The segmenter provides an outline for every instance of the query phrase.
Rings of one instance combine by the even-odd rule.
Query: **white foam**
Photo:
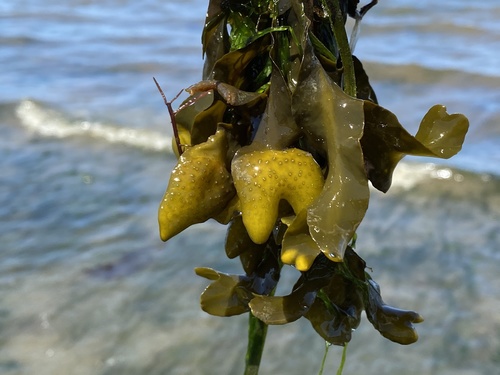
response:
[[[79,136],[87,136],[103,140],[110,143],[123,144],[150,150],[171,152],[171,138],[162,133],[144,129],[138,129],[119,127],[98,122],[69,120],[62,114],[54,110],[46,108],[36,102],[29,100],[23,100],[16,109],[16,113],[22,125],[31,131],[46,137],[65,138]]]
[[[409,190],[422,181],[431,179],[446,180],[453,180],[457,182],[461,182],[465,179],[463,175],[447,167],[440,166],[433,163],[417,164],[419,163],[405,163],[403,162],[398,164],[398,165],[394,171],[393,175],[391,188],[400,188],[405,190]]]

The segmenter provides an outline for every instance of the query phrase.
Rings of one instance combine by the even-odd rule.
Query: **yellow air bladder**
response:
[[[275,225],[278,215],[279,202],[283,199],[288,201],[296,214],[307,208],[321,192],[324,182],[323,175],[320,167],[309,153],[298,149],[293,148],[285,150],[259,150],[241,154],[233,159],[231,170],[236,190],[239,198],[243,222],[252,241],[258,244],[266,242]]]

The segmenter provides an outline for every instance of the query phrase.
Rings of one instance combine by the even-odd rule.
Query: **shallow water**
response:
[[[222,318],[210,317],[199,309],[199,295],[208,282],[194,275],[194,266],[209,266],[225,272],[240,272],[238,264],[225,258],[223,248],[225,228],[213,222],[197,225],[165,244],[158,239],[156,209],[175,161],[169,151],[168,114],[152,80],[155,75],[170,98],[201,76],[200,32],[206,7],[205,1],[164,2],[94,1],[45,2],[4,0],[0,5],[0,61],[3,68],[0,74],[0,160],[0,374],[237,374],[242,372],[247,317]],[[383,105],[394,111],[409,130],[414,131],[427,109],[440,101],[452,112],[463,112],[472,120],[464,151],[452,160],[412,159],[398,167],[393,188],[385,195],[374,191],[366,219],[359,229],[358,252],[366,259],[387,303],[420,312],[426,320],[417,327],[421,339],[407,348],[384,340],[364,318],[349,347],[345,374],[494,374],[500,365],[499,237],[500,229],[500,105],[499,6],[495,0],[476,3],[465,1],[421,2],[399,1],[381,2],[365,17],[356,49]],[[317,374],[324,344],[304,320],[286,326],[270,328],[261,374]],[[335,373],[341,349],[331,348],[327,363],[329,373]],[[297,276],[290,270],[285,279]]]

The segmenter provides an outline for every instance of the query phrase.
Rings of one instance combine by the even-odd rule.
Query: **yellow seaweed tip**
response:
[[[159,207],[158,217],[161,240],[166,241],[191,225],[203,222],[221,213],[234,195],[234,188],[232,184],[231,176],[226,167],[226,155],[228,148],[228,144],[224,129],[220,129],[205,142],[189,148],[180,156],[178,163],[172,171],[166,191]]]
[[[286,223],[288,227],[283,238],[282,245],[281,259],[284,264],[293,265],[300,271],[304,272],[310,269],[316,258],[321,252],[319,247],[310,235],[306,217],[307,219],[307,210],[304,210],[296,215],[292,222]]]
[[[278,215],[279,202],[283,199],[289,202],[295,213],[300,212],[310,206],[323,189],[324,179],[321,169],[310,153],[294,148],[285,150],[262,150],[247,152],[239,152],[238,156],[233,159],[231,170],[235,187],[239,198],[243,222],[252,241],[258,244],[266,242],[275,225]]]
[[[304,272],[309,270],[317,256],[319,255],[320,251],[308,253],[303,253],[303,249],[293,248],[288,248],[282,252],[281,259],[284,264],[294,265],[297,270]],[[311,237],[306,235],[302,235],[303,239],[307,241],[313,241]]]

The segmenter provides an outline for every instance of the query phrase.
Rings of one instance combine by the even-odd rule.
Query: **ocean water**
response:
[[[201,312],[198,297],[208,283],[193,273],[195,266],[209,266],[225,272],[240,272],[238,263],[225,258],[223,247],[225,228],[212,221],[195,226],[165,244],[159,240],[156,213],[175,159],[170,151],[171,136],[167,110],[151,78],[156,77],[168,98],[200,79],[202,66],[200,36],[207,4],[203,1],[55,0],[3,0],[0,4],[0,326],[0,373],[37,375],[242,374],[246,337],[246,317],[216,318]],[[426,320],[417,326],[420,337],[416,345],[400,346],[384,339],[364,319],[349,346],[344,374],[456,374],[461,375],[496,374],[500,365],[500,56],[500,3],[496,0],[473,2],[463,0],[381,1],[363,20],[355,54],[362,60],[382,105],[392,110],[412,133],[429,107],[440,102],[451,112],[463,112],[472,124],[462,152],[450,160],[409,158],[397,168],[394,185],[386,195],[373,191],[369,211],[358,232],[357,251],[368,263],[387,303],[420,312]],[[317,374],[325,345],[304,319],[290,325],[270,327],[261,370],[262,374]],[[339,347],[330,349],[325,373],[334,374],[341,355]],[[289,268],[284,281],[298,276]],[[291,283],[279,291],[286,294]]]

